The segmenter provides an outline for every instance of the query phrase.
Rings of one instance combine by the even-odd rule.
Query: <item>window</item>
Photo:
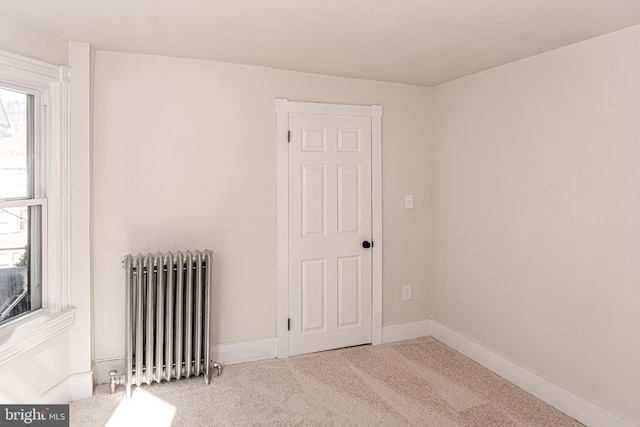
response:
[[[42,224],[47,221],[43,216],[46,210],[45,186],[42,179],[41,160],[43,154],[38,131],[40,118],[37,112],[41,111],[38,93],[0,83],[0,259],[5,260],[0,266],[0,325],[17,317],[42,308]]]
[[[71,73],[68,68],[44,63],[0,50],[0,364],[22,353],[73,326],[75,310],[70,304],[69,263],[69,191],[67,158],[68,154],[68,95]]]

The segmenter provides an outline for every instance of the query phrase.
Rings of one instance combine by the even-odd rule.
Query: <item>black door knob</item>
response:
[[[362,242],[362,247],[366,249],[367,249],[373,246],[373,242],[365,241]]]

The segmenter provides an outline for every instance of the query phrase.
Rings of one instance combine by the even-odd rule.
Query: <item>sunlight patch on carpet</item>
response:
[[[150,425],[161,427],[164,426],[171,426],[176,412],[176,407],[149,393],[140,388],[136,388],[130,399],[124,398],[120,403],[105,426],[111,427]]]

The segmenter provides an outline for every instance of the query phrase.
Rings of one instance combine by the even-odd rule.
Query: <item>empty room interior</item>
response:
[[[296,361],[325,350],[364,345],[352,351],[417,342],[456,351],[587,426],[640,426],[640,0],[433,0],[385,1],[235,0],[197,1],[0,0],[0,278],[23,276],[19,296],[0,291],[0,404],[72,403],[106,392],[114,369],[119,383],[128,381],[129,355],[136,353],[135,309],[144,302],[128,289],[151,259],[146,254],[171,254],[211,250],[198,264],[206,268],[205,321],[194,328],[205,338],[198,342],[212,389],[254,363]],[[206,356],[223,366],[219,378]],[[129,277],[127,254],[139,271]],[[138,387],[151,393],[162,383]],[[165,344],[172,334],[157,328]]]

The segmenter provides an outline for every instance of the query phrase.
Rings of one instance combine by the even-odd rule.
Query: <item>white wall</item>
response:
[[[434,281],[432,306],[433,319],[602,407],[640,425],[640,215],[640,27],[634,27],[434,87],[430,112],[433,169]]]
[[[67,63],[68,46],[66,41],[43,32],[1,13],[0,14],[0,49],[53,64],[59,65],[63,65]]]
[[[70,59],[69,64],[74,67],[73,76],[74,80],[71,84],[69,164],[71,199],[70,213],[71,219],[71,303],[77,307],[74,327],[0,365],[0,403],[34,403],[38,401],[60,403],[71,399],[91,396],[91,321],[89,239],[89,172],[90,124],[89,120],[90,58],[88,45],[67,43],[39,32],[0,14],[0,47],[22,55],[56,64],[65,64]],[[71,387],[67,379],[71,377],[75,378]],[[72,54],[66,54],[69,47]]]
[[[383,104],[383,146],[384,296],[383,319],[384,325],[427,318],[427,270],[425,266],[429,191],[428,172],[424,165],[428,155],[426,140],[427,90],[419,87],[281,71],[271,69],[203,61],[98,51],[95,58],[94,99],[93,181],[92,194],[95,359],[124,357],[124,273],[121,263],[127,253],[210,248],[216,252],[213,298],[212,343],[222,343],[276,337],[276,188],[275,99],[370,105]],[[401,302],[401,285],[413,283],[413,301]],[[415,194],[414,211],[403,210],[404,193]]]

